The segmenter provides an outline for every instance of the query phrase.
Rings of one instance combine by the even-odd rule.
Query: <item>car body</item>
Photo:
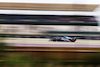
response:
[[[76,37],[70,37],[65,36],[61,37],[56,37],[50,38],[50,41],[56,41],[69,42],[75,42],[76,41]]]

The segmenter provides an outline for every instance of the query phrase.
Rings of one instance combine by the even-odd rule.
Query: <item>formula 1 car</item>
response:
[[[62,36],[64,37],[56,37],[50,38],[50,41],[56,41],[69,42],[75,42],[76,41],[76,37],[71,38],[73,37]]]

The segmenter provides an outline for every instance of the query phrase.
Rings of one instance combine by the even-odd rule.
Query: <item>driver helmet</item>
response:
[[[65,35],[64,38],[67,38]]]

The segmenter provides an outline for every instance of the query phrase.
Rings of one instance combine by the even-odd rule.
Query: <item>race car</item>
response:
[[[57,41],[70,42],[75,42],[76,41],[76,37],[72,37],[74,38],[66,36],[62,36],[60,37],[56,37],[50,38],[50,41]]]

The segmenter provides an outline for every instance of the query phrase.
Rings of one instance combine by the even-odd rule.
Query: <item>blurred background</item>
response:
[[[28,0],[0,0],[0,67],[100,67],[100,20],[100,1],[96,0],[40,0],[33,0],[35,1],[30,0],[26,1]],[[55,37],[59,37],[57,36],[62,36],[77,37],[77,41],[75,42],[54,42],[50,41],[50,38]]]

